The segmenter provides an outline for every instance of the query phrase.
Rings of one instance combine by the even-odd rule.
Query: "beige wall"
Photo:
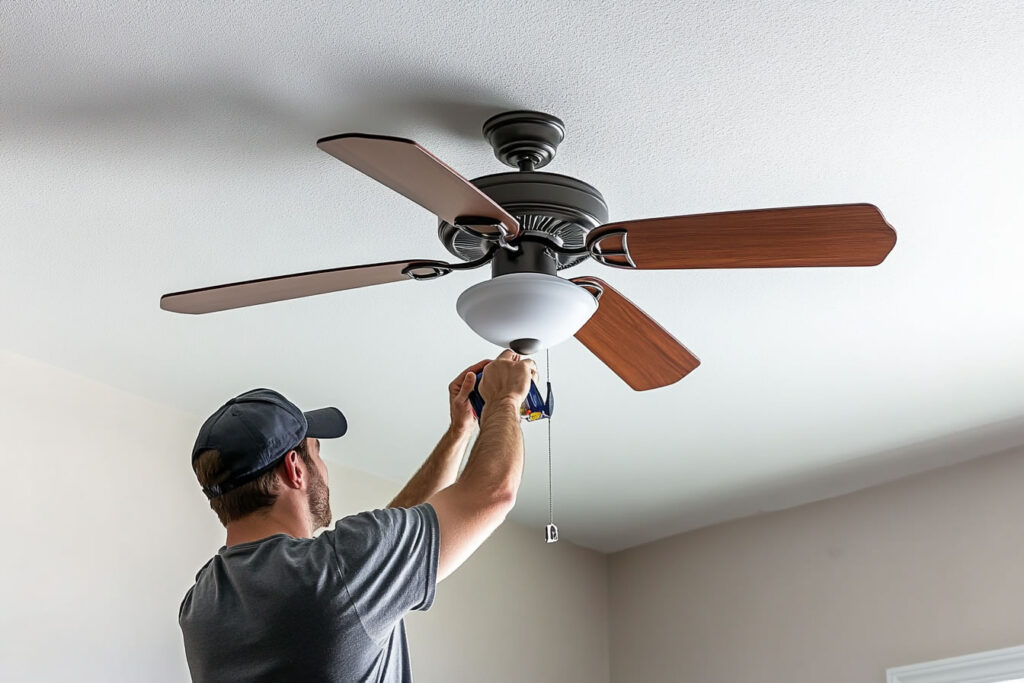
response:
[[[1024,450],[991,456],[826,501],[702,529],[618,553],[609,558],[612,681],[616,683],[684,681],[743,683],[882,683],[887,667],[1024,644]]]
[[[223,542],[223,532],[190,474],[186,459],[200,420],[82,377],[0,350],[0,433],[4,434],[2,457],[6,485],[0,500],[0,530],[6,543],[0,561],[0,681],[180,681],[188,679],[177,619],[177,607],[195,572]],[[536,530],[507,525],[460,571],[440,585],[434,609],[409,619],[414,669],[418,682],[465,680],[511,681],[534,680],[608,682],[606,560],[602,555],[564,543],[546,547]],[[332,501],[338,515],[385,504],[398,487],[375,477],[331,466]]]

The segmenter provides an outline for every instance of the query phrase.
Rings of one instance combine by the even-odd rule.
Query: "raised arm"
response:
[[[519,408],[529,390],[531,381],[536,375],[536,367],[532,359],[521,360],[517,354],[506,350],[485,368],[479,391],[486,402],[480,424],[480,432],[464,471],[457,481],[429,499],[438,516],[441,538],[437,580],[445,578],[463,563],[503,521],[514,505],[521,479],[523,464],[523,445],[520,424]]]
[[[450,425],[430,455],[415,474],[387,507],[410,507],[423,503],[439,491],[454,483],[467,445],[477,423],[468,399],[476,380],[476,374],[492,361],[487,358],[467,368],[449,384],[448,389],[451,420]]]

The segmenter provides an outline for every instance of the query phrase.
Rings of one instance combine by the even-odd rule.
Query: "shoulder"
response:
[[[387,508],[368,511],[345,517],[337,521],[333,528],[326,530],[319,536],[318,540],[333,547],[340,556],[356,556],[370,554],[381,547],[390,547],[401,543],[410,537],[435,536],[439,534],[437,516],[431,504],[424,503],[410,508]]]
[[[320,537],[341,534],[370,535],[400,531],[405,527],[426,524],[432,524],[436,526],[437,517],[433,507],[430,503],[425,503],[409,508],[389,508],[372,510],[345,517],[337,521],[334,527],[325,531]]]
[[[216,558],[216,556],[207,561],[197,572],[195,576],[195,582],[187,591],[179,607],[179,621],[181,621],[191,607],[195,590],[207,573],[207,570]]]

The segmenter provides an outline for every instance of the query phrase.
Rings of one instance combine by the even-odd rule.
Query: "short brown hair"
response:
[[[279,484],[276,465],[254,479],[240,486],[210,500],[210,506],[225,527],[231,522],[273,505],[277,499]],[[200,453],[193,463],[193,468],[201,486],[205,487],[223,482],[227,473],[222,466],[219,450],[205,450]],[[308,451],[305,438],[298,445],[291,449],[297,451],[307,468],[316,468]]]

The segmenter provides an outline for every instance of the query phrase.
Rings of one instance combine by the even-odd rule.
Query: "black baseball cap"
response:
[[[202,489],[208,498],[212,499],[254,479],[274,466],[305,438],[338,438],[347,432],[347,422],[341,411],[333,407],[304,412],[279,393],[269,389],[261,388],[251,390],[231,399],[206,420],[199,432],[192,454],[193,465],[200,452],[211,449],[219,451],[221,461],[227,473],[225,479]]]

